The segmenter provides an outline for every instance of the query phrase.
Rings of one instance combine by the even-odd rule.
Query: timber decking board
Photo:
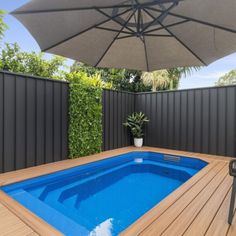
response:
[[[218,172],[221,171],[224,166],[219,163],[206,177],[201,179],[196,185],[187,192],[179,199],[158,218],[147,227],[140,235],[161,235],[169,226],[182,212],[198,195],[203,189],[207,188],[208,184],[216,177]],[[186,227],[184,223],[182,227]]]
[[[47,174],[92,162],[133,151],[151,151],[198,158],[207,161],[208,165],[167,197],[120,234],[123,236],[156,236],[160,235],[171,236],[177,236],[181,235],[192,236],[236,236],[236,216],[231,227],[227,223],[228,209],[232,183],[232,179],[228,174],[228,162],[231,158],[194,153],[183,151],[178,151],[148,147],[144,147],[140,149],[132,147],[125,148],[104,152],[92,156],[80,158],[75,160],[66,160],[3,174],[0,174],[0,186]],[[7,235],[11,236],[20,235],[26,236],[45,235],[62,235],[58,231],[15,201],[4,193],[0,191],[0,235]]]
[[[184,236],[204,236],[207,231],[209,227],[209,226],[217,213],[217,212],[225,200],[225,199],[227,195],[231,189],[232,183],[232,178],[228,175],[224,180],[219,186],[216,190],[216,191],[213,195],[207,202],[196,217],[194,219],[185,232]],[[225,207],[226,210],[229,207]],[[226,216],[227,218],[227,213]]]
[[[8,210],[5,206],[0,203],[0,235],[3,236],[12,235],[17,236],[24,235],[28,235],[35,232],[29,227],[21,220],[14,214]]]
[[[191,202],[171,224],[164,231],[163,235],[168,236],[166,235],[170,235],[174,233],[178,235],[183,235],[190,225],[191,225],[195,218],[199,213],[205,206],[208,201],[215,193],[219,185],[223,183],[227,175],[225,171],[226,168],[222,168],[219,174],[215,176],[205,188],[194,198]],[[227,188],[226,193],[228,190]]]

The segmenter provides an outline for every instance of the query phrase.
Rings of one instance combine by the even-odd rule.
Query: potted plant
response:
[[[136,113],[133,113],[127,117],[127,120],[123,125],[130,128],[132,134],[134,138],[134,145],[137,147],[142,147],[143,143],[143,128],[145,123],[149,122],[149,121],[145,115],[144,113],[140,112],[139,113],[135,112]]]

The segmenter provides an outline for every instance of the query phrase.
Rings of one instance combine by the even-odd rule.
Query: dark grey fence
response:
[[[144,112],[149,117],[151,121],[148,125],[145,132],[145,145],[157,147],[161,147],[173,149],[228,156],[236,156],[236,86],[230,86],[228,87],[208,88],[166,92],[152,93],[147,93],[135,94],[136,105],[135,110]]]
[[[136,94],[109,90],[103,90],[103,150],[108,150],[132,145],[132,138],[123,123],[128,115],[135,111],[143,111],[151,120],[145,130],[144,144],[150,146],[229,156],[236,156],[236,86],[198,89],[152,93],[140,93]],[[68,130],[68,84],[64,82],[4,72],[0,72],[0,173],[66,159],[68,152],[67,134]]]
[[[130,134],[127,130],[123,125],[125,121],[127,116],[133,112],[134,112],[135,100],[135,95],[132,93],[124,92],[120,92],[112,90],[104,90],[103,93],[103,150],[109,150],[123,147],[131,145],[131,139]]]
[[[65,159],[67,158],[67,134],[68,84],[66,83],[52,80],[4,72],[0,72],[0,172],[5,172]]]

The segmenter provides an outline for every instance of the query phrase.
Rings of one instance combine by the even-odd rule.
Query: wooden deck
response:
[[[208,162],[209,165],[172,193],[123,232],[120,234],[123,236],[133,236],[137,235],[144,236],[156,236],[160,235],[167,236],[177,236],[181,235],[196,236],[206,235],[207,236],[236,236],[236,216],[231,227],[227,223],[227,219],[232,179],[228,174],[228,164],[229,158],[212,156],[208,155],[178,151],[146,147],[137,150],[146,151],[153,151],[172,154],[199,158]],[[61,235],[61,233],[16,202],[0,190],[0,235],[18,236],[19,235]],[[20,181],[26,179],[46,174],[110,157],[116,155],[136,150],[133,146],[126,148],[105,152],[88,157],[81,158],[74,160],[68,160],[13,172],[2,174],[0,176],[0,186]]]

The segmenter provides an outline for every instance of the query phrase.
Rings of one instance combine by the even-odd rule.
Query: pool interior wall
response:
[[[187,157],[181,157],[151,152],[132,152],[122,155],[65,170],[2,187],[1,189],[17,201],[40,217],[66,235],[94,235],[98,236],[111,235],[117,235],[154,206],[207,165],[207,163],[201,160]]]

